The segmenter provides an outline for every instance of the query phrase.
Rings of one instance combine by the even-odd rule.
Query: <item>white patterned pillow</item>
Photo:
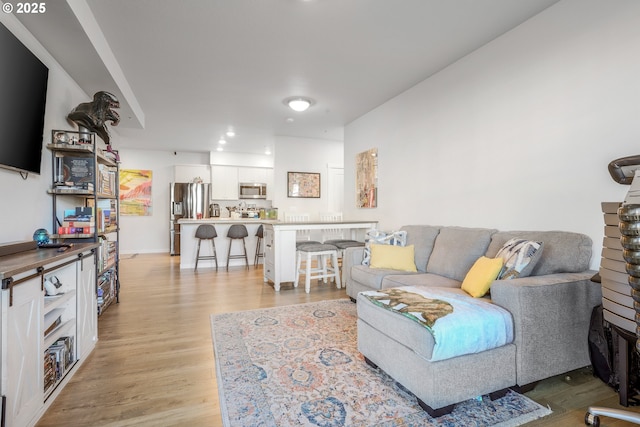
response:
[[[362,265],[370,265],[371,255],[370,244],[383,244],[399,246],[405,246],[407,238],[407,231],[400,231],[386,232],[373,229],[367,231],[365,238],[364,259],[363,257]]]
[[[496,255],[496,258],[503,258],[504,262],[504,266],[498,276],[498,279],[510,279],[529,276],[534,267],[541,256],[543,248],[543,242],[530,241],[525,239],[521,239],[513,238],[506,242]]]

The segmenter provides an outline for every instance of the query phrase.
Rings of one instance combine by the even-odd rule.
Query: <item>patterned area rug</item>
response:
[[[452,413],[433,419],[417,405],[416,398],[384,373],[367,365],[357,348],[356,305],[345,299],[211,316],[217,376],[224,425],[228,427],[253,426],[381,426],[517,426],[549,414],[550,410],[521,395],[511,391],[503,398],[492,401],[486,397],[474,399],[458,404]]]

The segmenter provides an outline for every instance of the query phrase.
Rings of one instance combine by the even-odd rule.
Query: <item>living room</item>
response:
[[[327,140],[330,144],[343,147],[340,160],[344,165],[344,218],[379,221],[379,229],[392,230],[406,224],[431,224],[528,230],[560,230],[584,233],[593,239],[592,270],[599,267],[603,225],[600,202],[624,200],[628,187],[613,182],[606,167],[611,160],[637,153],[640,125],[637,117],[640,110],[640,59],[636,54],[640,41],[640,5],[632,0],[601,1],[562,0],[434,74],[345,125],[343,141]],[[50,184],[50,159],[44,157],[42,175],[22,179],[18,174],[0,169],[0,189],[15,208],[2,210],[1,242],[30,240],[34,230],[50,222],[51,204],[45,193]],[[50,130],[70,127],[65,118],[71,108],[89,97],[25,28],[4,14],[0,18],[19,38],[50,67],[45,139]],[[117,147],[127,142],[113,127],[114,147],[120,150],[122,168],[154,170],[154,188],[168,188],[174,164],[209,164],[209,153],[178,153]],[[122,254],[168,253],[163,197],[154,194],[154,204],[158,213],[148,218],[122,218]],[[355,155],[373,148],[378,148],[378,207],[372,210],[355,207]],[[298,143],[320,145],[326,141],[281,137],[275,138],[275,154],[290,152],[295,158],[309,155]],[[283,187],[289,161],[274,169],[279,197],[272,202],[283,209],[288,203]],[[323,158],[316,167],[326,168],[327,158]]]
[[[343,142],[333,140],[328,144],[344,144],[344,180],[344,218],[378,220],[382,229],[393,229],[404,224],[451,224],[475,226],[498,226],[503,229],[558,229],[583,232],[593,238],[595,251],[602,236],[600,202],[622,200],[628,188],[612,181],[606,167],[611,160],[634,154],[637,137],[635,78],[639,65],[631,53],[637,42],[634,21],[634,2],[617,1],[612,4],[561,1],[519,26],[345,126]],[[48,224],[50,201],[43,196],[49,184],[50,164],[43,151],[42,175],[24,180],[16,173],[0,170],[2,191],[14,206],[29,206],[29,209],[8,209],[1,212],[3,223],[22,225],[3,229],[2,242],[28,240],[34,230]],[[209,164],[209,153],[163,153],[152,150],[130,150],[117,145],[127,145],[114,126],[114,146],[121,149],[121,168],[154,169],[154,188],[168,188],[174,164]],[[165,230],[164,191],[156,191],[155,215],[145,218],[122,218],[122,253],[166,252],[168,245]],[[52,61],[45,129],[69,129],[65,116],[71,108],[89,98],[61,68]],[[375,210],[355,208],[355,155],[372,148],[379,150],[378,191],[379,204]],[[282,156],[295,145],[303,148],[326,142],[304,139],[301,145],[287,137],[276,140],[275,152]],[[46,58],[50,55],[22,28],[15,31],[35,53]],[[288,162],[279,170],[276,162],[276,187],[283,185]],[[283,211],[288,201],[282,188],[273,203]],[[19,27],[15,22],[4,23],[11,15],[3,15],[3,23]],[[598,267],[598,258],[594,257],[592,267]],[[291,158],[305,157],[296,152]],[[315,165],[324,171],[326,165]]]

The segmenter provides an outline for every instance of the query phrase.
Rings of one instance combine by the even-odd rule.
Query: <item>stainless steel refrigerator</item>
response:
[[[209,209],[210,201],[210,184],[182,183],[170,183],[170,255],[180,255],[180,224],[178,224],[178,219],[189,218],[187,219],[208,218],[210,215]]]

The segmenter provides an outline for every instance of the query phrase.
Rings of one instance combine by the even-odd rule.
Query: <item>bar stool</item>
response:
[[[257,242],[255,253],[254,263],[254,267],[258,267],[259,259],[260,257],[264,257],[264,253],[262,249],[262,242],[264,235],[264,231],[262,223],[258,228],[256,232]]]
[[[211,259],[215,260],[216,272],[218,269],[218,265],[216,249],[215,245],[214,238],[217,237],[217,232],[214,226],[210,224],[200,224],[196,230],[195,236],[198,240],[196,258],[194,271],[197,271],[198,263],[199,260]],[[210,240],[212,247],[212,255],[200,256],[200,252],[201,244],[202,240]]]
[[[311,279],[323,279],[323,283],[327,283],[327,279],[333,278],[337,288],[340,289],[341,285],[337,254],[338,250],[336,246],[325,244],[306,244],[297,248],[296,256],[297,258],[296,277],[294,283],[294,287],[298,286],[300,274],[305,274],[305,292],[310,293],[310,283]],[[317,257],[317,267],[313,269],[312,262],[313,257]],[[301,265],[304,257],[305,264],[304,270]],[[327,261],[332,261],[329,267]]]
[[[247,253],[246,249],[245,238],[249,235],[245,225],[241,224],[232,224],[227,233],[227,237],[229,238],[229,242],[226,268],[228,272],[229,265],[229,259],[240,259],[244,258],[248,270],[249,268]],[[234,240],[239,240],[242,239],[242,244],[243,254],[239,254],[231,255],[231,251]]]
[[[323,243],[336,246],[338,253],[338,258],[340,267],[342,267],[342,260],[344,256],[346,249],[350,247],[364,247],[366,243],[355,240],[345,239],[335,239],[331,240],[328,240]]]

